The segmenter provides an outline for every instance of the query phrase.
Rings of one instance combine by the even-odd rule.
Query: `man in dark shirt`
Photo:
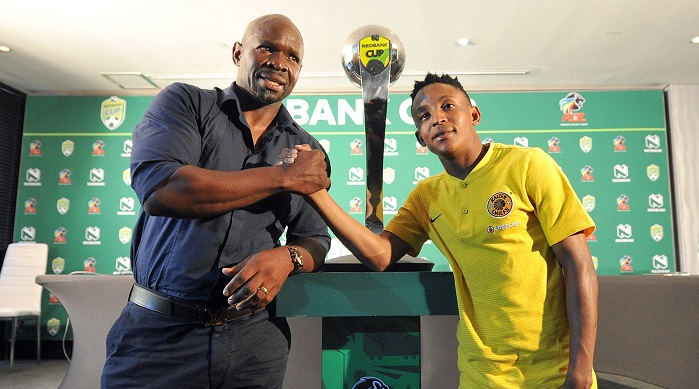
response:
[[[331,244],[326,225],[302,196],[329,187],[329,163],[319,143],[295,123],[281,101],[290,94],[297,80],[304,49],[302,38],[294,24],[283,15],[267,15],[250,22],[240,42],[233,47],[233,62],[239,69],[236,81],[227,89],[202,90],[191,85],[173,84],[162,91],[154,99],[133,135],[134,144],[131,161],[132,185],[142,205],[133,240],[131,256],[135,282],[129,302],[107,337],[107,358],[102,377],[102,388],[178,388],[281,388],[290,342],[289,326],[268,307],[290,274],[319,270]],[[315,152],[298,155],[294,164],[275,164],[282,150],[307,143]],[[238,289],[222,292],[233,276]],[[280,240],[285,234],[287,246],[281,246]]]

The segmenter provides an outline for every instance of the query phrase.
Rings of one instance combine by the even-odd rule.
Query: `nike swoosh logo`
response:
[[[440,213],[440,214],[433,218],[430,218],[431,222],[434,223],[441,215],[442,217],[442,213]]]

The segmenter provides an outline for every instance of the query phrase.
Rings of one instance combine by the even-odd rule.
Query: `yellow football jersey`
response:
[[[492,143],[486,155],[464,180],[442,173],[419,182],[397,214],[385,227],[419,251],[426,240],[431,239],[449,261],[454,274],[460,318],[457,336],[459,342],[458,365],[461,372],[461,388],[527,387],[555,387],[564,381],[568,363],[569,335],[561,267],[551,249],[552,245],[582,230],[587,236],[594,231],[594,223],[582,205],[564,173],[551,157],[539,148],[527,148]]]

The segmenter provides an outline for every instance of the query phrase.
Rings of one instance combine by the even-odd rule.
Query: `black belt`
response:
[[[252,315],[254,313],[252,309],[238,310],[234,307],[208,308],[198,305],[190,305],[176,301],[171,297],[160,294],[134,283],[130,293],[129,300],[137,305],[150,310],[173,317],[183,319],[193,320],[204,326],[213,326],[218,325]]]

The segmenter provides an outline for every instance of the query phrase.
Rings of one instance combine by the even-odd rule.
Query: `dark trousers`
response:
[[[190,321],[171,317],[145,309],[130,302],[114,324],[107,337],[107,358],[100,383],[103,389],[114,388],[248,388],[269,389],[282,387],[290,344],[288,326],[285,319],[270,319],[266,309],[252,315],[212,327],[202,327]]]

